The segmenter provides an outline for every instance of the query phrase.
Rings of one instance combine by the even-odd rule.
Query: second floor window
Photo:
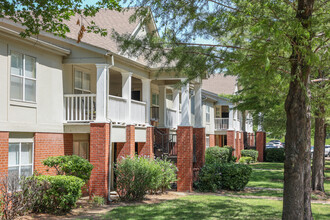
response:
[[[89,94],[91,93],[90,88],[90,74],[82,72],[83,71],[75,71],[74,82],[74,93],[77,94]]]
[[[206,122],[209,123],[210,123],[210,106],[207,105],[206,108]]]
[[[11,74],[10,81],[11,81],[10,86],[10,96],[11,100],[27,101],[32,102],[36,102],[36,59],[33,57],[16,52],[11,51],[11,65],[10,76]]]

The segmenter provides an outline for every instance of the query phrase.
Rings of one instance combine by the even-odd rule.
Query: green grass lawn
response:
[[[282,205],[282,201],[277,201],[262,199],[247,199],[219,196],[202,195],[204,196],[187,196],[179,199],[151,205],[141,205],[121,207],[115,209],[100,217],[100,219],[127,220],[132,219],[136,220],[153,219],[281,219]],[[313,204],[312,209],[315,220],[328,219],[330,218],[330,205],[317,204]]]
[[[284,171],[283,167],[283,163],[256,163],[249,166],[254,169],[253,170],[249,183],[247,185],[248,187],[252,187],[275,188],[283,188]],[[326,177],[330,177],[330,160],[326,160],[325,163],[326,170],[325,171],[325,175]],[[330,180],[328,179],[329,180],[325,180],[324,186],[327,194],[330,194]],[[267,192],[268,192],[270,197],[271,196],[278,196],[279,193],[269,193],[270,192],[268,191],[267,191],[259,192],[261,194],[267,195]],[[261,169],[273,169],[271,170],[259,170]]]

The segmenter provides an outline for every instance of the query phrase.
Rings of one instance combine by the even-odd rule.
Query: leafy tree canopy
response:
[[[68,27],[64,22],[65,20],[69,20],[71,16],[78,14],[82,16],[82,17],[93,16],[102,8],[106,8],[116,10],[120,10],[121,8],[117,0],[99,0],[93,5],[85,4],[83,0],[54,0],[50,1],[42,0],[2,0],[0,3],[0,18],[7,18],[15,22],[23,25],[26,29],[19,34],[23,37],[34,35],[38,35],[42,30],[65,38],[65,34],[70,31]],[[92,21],[85,28],[86,31],[91,32],[98,33],[102,35],[107,35],[106,30],[100,28]]]

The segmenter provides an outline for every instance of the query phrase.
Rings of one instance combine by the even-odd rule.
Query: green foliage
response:
[[[266,162],[284,162],[285,158],[285,153],[284,148],[272,148],[270,149],[266,149],[265,153],[266,155],[266,159],[265,157]]]
[[[241,164],[225,163],[214,163],[210,164],[205,164],[201,170],[199,176],[199,180],[195,184],[196,188],[201,191],[211,191],[213,192],[220,189],[239,191],[244,189],[249,180],[252,170],[249,166]]]
[[[242,150],[241,152],[241,156],[244,157],[251,157],[252,159],[251,163],[252,161],[252,163],[257,162],[258,155],[258,151],[254,150]]]
[[[94,205],[97,206],[101,206],[105,204],[105,199],[103,197],[99,196],[94,196],[92,199]]]
[[[206,149],[205,160],[205,161],[207,164],[212,163],[227,163],[229,160],[230,150],[227,148],[222,148],[218,146],[214,146],[216,147],[210,147]]]
[[[49,187],[43,195],[41,200],[36,202],[34,208],[33,212],[57,213],[65,213],[71,210],[75,206],[77,201],[81,196],[81,189],[85,182],[81,179],[77,177],[73,176],[60,176],[62,175],[54,176],[50,176],[42,175],[35,178],[41,183],[45,181],[49,183]]]
[[[76,155],[73,155],[69,156],[60,156],[50,157],[43,161],[43,164],[51,168],[55,168],[57,172],[57,175],[62,175],[75,176],[80,178],[86,182],[90,179],[91,172],[93,168],[93,165],[85,159],[82,158]]]
[[[250,164],[253,160],[253,158],[251,157],[242,157],[239,159],[239,163],[242,164]]]
[[[228,162],[236,162],[236,159],[238,158],[234,158],[233,154],[234,148],[233,148],[230,146],[225,146],[223,147],[229,150],[228,157]]]
[[[164,191],[165,189],[169,188],[172,182],[176,181],[176,167],[168,161],[159,159],[155,160],[149,158],[136,156],[132,158],[129,157],[123,158],[120,162],[116,164],[115,171],[117,179],[116,181],[117,187],[117,191],[121,199],[127,201],[141,200],[145,196],[148,191],[156,192],[160,190]]]
[[[118,3],[120,1],[112,0],[105,1],[103,0],[99,0],[92,5],[85,4],[85,2],[81,0],[59,1],[61,0],[45,1],[36,1],[38,0],[30,1],[19,0],[15,1],[5,0],[0,3],[0,18],[6,17],[16,23],[20,23],[26,28],[19,34],[23,37],[40,34],[41,31],[45,31],[65,38],[66,33],[71,31],[66,23],[75,15],[79,15],[83,21],[87,17],[93,17],[101,8],[105,8],[120,11],[121,9]],[[103,36],[107,34],[106,30],[101,28],[91,19],[87,22],[79,21],[86,24],[85,29],[88,32],[92,32]]]

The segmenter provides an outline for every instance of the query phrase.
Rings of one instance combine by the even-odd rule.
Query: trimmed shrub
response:
[[[194,183],[194,187],[200,191],[205,192],[214,192],[221,189],[221,174],[218,163],[206,163],[202,168],[199,173],[199,179],[198,181]]]
[[[51,176],[41,175],[35,177],[41,183],[45,182],[49,183],[49,188],[45,192],[40,200],[35,203],[33,211],[36,212],[57,213],[65,213],[71,210],[75,206],[77,201],[81,196],[81,189],[85,182],[81,179],[77,177],[73,176],[60,176],[62,175],[55,176]]]
[[[45,160],[43,162],[44,165],[49,167],[51,168],[55,168],[57,172],[57,175],[62,175],[75,176],[80,178],[86,182],[90,179],[92,168],[93,170],[93,165],[85,159],[82,158],[76,155],[73,155],[69,156],[61,156],[49,157]]]
[[[243,164],[223,163],[214,163],[212,164],[206,164],[201,170],[199,176],[199,180],[195,184],[196,188],[201,191],[215,191],[221,189],[238,191],[244,189],[249,180],[252,170],[249,166]]]
[[[216,147],[210,147],[206,149],[205,159],[205,163],[207,164],[214,163],[227,163],[229,159],[230,150],[227,148],[222,148],[218,146],[214,146]]]
[[[258,151],[254,150],[242,150],[241,152],[241,156],[244,157],[251,157],[252,159],[251,163],[252,162],[257,162],[258,155]]]
[[[239,159],[239,163],[242,164],[250,164],[251,162],[252,160],[253,162],[253,158],[251,157],[242,157]]]
[[[221,188],[223,189],[237,191],[244,190],[244,188],[248,182],[253,169],[246,165],[242,164],[222,164],[220,165],[221,179]]]
[[[171,182],[176,181],[176,167],[168,161],[159,159],[155,160],[149,158],[136,156],[133,158],[127,157],[122,159],[115,167],[115,171],[117,179],[116,181],[117,191],[121,200],[127,201],[142,200],[147,193],[147,191],[156,192],[160,190],[164,191],[165,189],[170,187]]]
[[[284,162],[285,158],[285,153],[284,148],[272,148],[270,149],[266,149],[265,153],[266,155],[266,159],[265,157],[266,162]]]
[[[234,160],[233,154],[234,148],[233,148],[230,146],[225,146],[223,147],[229,150],[228,158],[228,162],[233,162],[233,159],[235,163],[237,158]]]

